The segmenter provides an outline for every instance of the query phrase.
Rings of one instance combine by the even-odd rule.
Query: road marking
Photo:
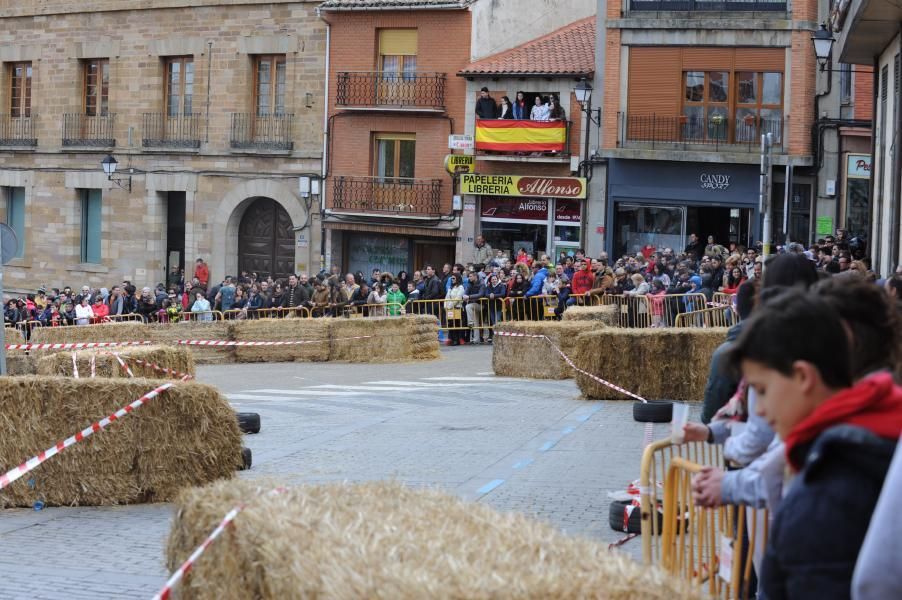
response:
[[[411,381],[380,380],[382,381],[376,381],[364,382],[368,385],[381,385],[396,386],[401,385],[411,387],[437,388],[460,387],[478,385],[474,383],[430,383]],[[449,378],[447,379],[454,380],[458,378]]]
[[[496,479],[486,484],[477,490],[477,494],[487,494],[503,484],[506,481],[502,479]]]
[[[512,468],[516,470],[524,468],[528,466],[534,462],[534,458],[528,458],[518,462],[514,464]]]
[[[361,392],[346,391],[306,390],[296,390],[280,395],[258,395],[256,392],[232,394],[228,394],[225,396],[231,400],[253,400],[265,402],[269,402],[291,400],[300,400],[304,397],[342,396],[345,397],[366,395]]]
[[[459,377],[453,377],[445,376],[443,377],[433,377],[423,378],[424,380],[429,381],[448,381],[471,382],[475,382],[494,381],[499,378],[493,377],[467,377],[463,376]],[[439,384],[431,384],[434,385],[441,385]]]
[[[581,415],[575,418],[580,422],[585,422],[589,420],[592,416],[603,407],[599,405],[592,408],[588,413]]]
[[[575,429],[573,426],[565,428],[562,432],[562,435],[566,436],[573,432]]]
[[[539,449],[540,452],[546,452],[552,448],[557,444],[558,440],[554,440],[556,441],[548,441],[543,444]]]
[[[476,375],[482,376],[493,375],[494,375],[494,372],[477,372]]]

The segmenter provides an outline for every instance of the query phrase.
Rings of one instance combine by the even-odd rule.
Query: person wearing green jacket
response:
[[[397,316],[405,313],[404,307],[406,303],[406,296],[400,291],[398,282],[394,281],[391,285],[390,289],[387,295],[388,312],[389,316]]]

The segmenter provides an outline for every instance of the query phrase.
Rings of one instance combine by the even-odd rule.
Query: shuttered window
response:
[[[102,214],[102,193],[100,189],[82,189],[81,194],[81,263],[101,264],[101,236]]]
[[[384,78],[410,80],[414,78],[417,66],[418,33],[416,29],[384,29],[379,31],[379,48],[378,67]]]
[[[16,257],[20,258],[24,256],[25,241],[25,188],[21,187],[9,187],[5,189],[6,203],[6,224],[15,232],[18,243],[18,248]]]

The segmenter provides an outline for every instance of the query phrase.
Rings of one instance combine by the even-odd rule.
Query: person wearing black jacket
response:
[[[704,246],[695,233],[691,233],[689,237],[689,245],[688,243],[683,252],[687,255],[694,254],[695,259],[697,260],[703,255]]]
[[[471,330],[471,336],[470,343],[475,344],[481,344],[486,335],[482,329],[483,322],[482,313],[482,305],[481,300],[484,296],[485,289],[478,276],[475,272],[471,272],[468,278],[468,288],[466,293],[463,298],[465,302],[465,309],[468,325]]]
[[[305,287],[299,283],[299,278],[293,274],[289,276],[288,286],[283,294],[281,301],[282,308],[294,308],[304,306],[309,303],[310,297]],[[293,310],[290,314],[296,314]]]
[[[475,110],[477,118],[482,119],[496,119],[498,110],[497,106],[493,98],[489,95],[489,91],[487,87],[483,87],[480,92],[480,97],[477,101]]]
[[[445,290],[441,280],[437,277],[433,265],[427,265],[425,269],[424,288],[420,296],[420,300],[435,300],[444,299],[445,295]],[[423,313],[432,315],[441,318],[441,311],[440,309],[441,303],[435,302],[427,302]]]
[[[488,340],[491,344],[493,340],[493,328],[496,323],[502,321],[503,317],[503,300],[507,295],[507,285],[499,279],[498,275],[492,274],[489,279],[483,290],[484,297],[488,299],[488,317],[489,319]]]

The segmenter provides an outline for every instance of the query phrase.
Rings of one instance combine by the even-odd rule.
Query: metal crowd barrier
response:
[[[670,463],[665,480],[664,495],[661,567],[672,574],[703,589],[710,598],[748,599],[756,597],[757,590],[751,588],[752,574],[756,556],[766,547],[768,515],[766,510],[747,509],[743,506],[726,505],[715,508],[702,508],[694,505],[691,488],[691,476],[700,472],[705,466],[676,456]]]
[[[712,303],[720,305],[728,305],[733,306],[735,303],[736,294],[729,294],[722,292],[714,292],[712,296]]]
[[[181,323],[188,322],[206,322],[219,321],[223,320],[223,313],[220,311],[210,310],[212,311],[197,311],[181,312]]]
[[[30,339],[32,333],[35,328],[44,326],[43,322],[36,320],[30,320],[28,321],[20,322],[15,325],[15,328],[21,337],[26,340]],[[5,323],[6,328],[12,328],[12,324]]]
[[[687,459],[702,465],[723,467],[722,445],[707,444],[706,442],[690,442],[682,444],[673,444],[669,438],[648,444],[643,453],[640,469],[640,491],[643,561],[647,564],[655,564],[661,561],[661,539],[660,516],[652,517],[659,514],[662,508],[662,490],[671,462],[678,458]]]
[[[701,328],[724,327],[730,327],[738,322],[738,316],[735,312],[732,307],[715,307],[711,308],[679,314],[676,319],[675,327],[682,328]]]
[[[687,294],[637,295],[625,294],[619,295],[611,294],[599,296],[598,304],[616,306],[617,323],[619,327],[628,328],[670,327],[676,326],[677,317],[682,314],[705,308],[707,299],[704,294],[699,293]]]
[[[101,322],[125,322],[129,321],[140,322],[144,322],[144,319],[142,315],[135,313],[128,313],[130,314],[112,315],[108,315],[105,317],[106,321],[98,321]]]
[[[373,303],[371,304],[350,304],[343,307],[344,316],[351,318],[369,318],[374,317],[397,316],[404,315],[407,309],[399,303]]]
[[[298,318],[312,318],[312,314],[311,309],[303,306],[295,307],[283,307],[263,308],[248,310],[249,318],[283,318],[287,317]],[[253,317],[249,316],[253,313]]]

